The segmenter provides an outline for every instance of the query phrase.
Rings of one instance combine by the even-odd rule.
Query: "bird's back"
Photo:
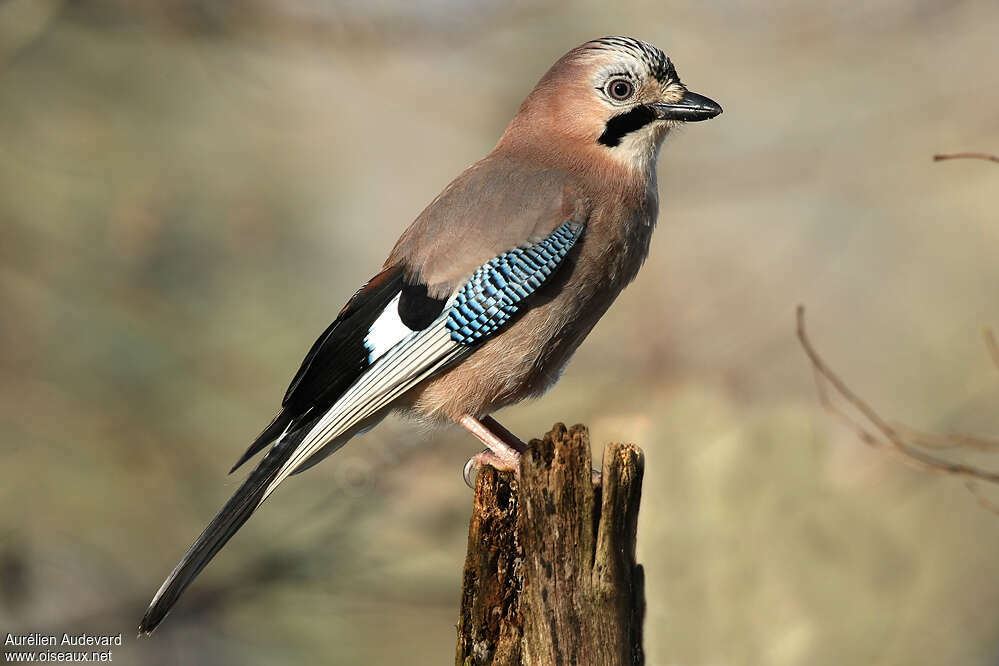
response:
[[[566,170],[529,161],[494,152],[467,169],[446,187],[424,210],[400,237],[385,263],[385,267],[401,265],[409,277],[428,285],[432,295],[446,295],[484,262],[513,247],[536,241],[546,236],[565,220],[585,222],[591,209],[582,180]]]

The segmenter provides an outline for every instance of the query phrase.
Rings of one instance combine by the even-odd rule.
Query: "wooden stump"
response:
[[[601,484],[592,483],[590,449],[586,427],[578,425],[568,430],[558,423],[542,440],[533,440],[522,460],[520,480],[486,467],[478,475],[464,571],[456,660],[458,666],[541,664],[643,665],[642,634],[644,607],[644,572],[635,560],[635,544],[644,462],[641,450],[630,444],[610,444],[604,452]]]

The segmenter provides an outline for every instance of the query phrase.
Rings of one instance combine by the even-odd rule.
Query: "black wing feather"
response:
[[[249,459],[276,439],[287,429],[292,434],[301,428],[301,423],[309,412],[325,412],[359,376],[368,365],[369,350],[364,346],[364,339],[373,323],[403,287],[403,269],[398,265],[384,270],[370,280],[354,294],[335,319],[314,343],[291,382],[282,401],[282,410],[251,444],[229,472],[234,471]]]
[[[337,397],[355,380],[367,363],[368,350],[364,347],[364,339],[370,327],[389,303],[402,288],[403,270],[401,266],[394,266],[382,271],[359,289],[341,311],[336,319],[313,345],[286,391],[282,405],[295,411],[309,409],[321,396],[334,393]],[[341,381],[335,381],[340,374],[348,375]]]
[[[283,409],[274,418],[270,423],[258,436],[232,467],[228,472],[231,474],[249,459],[279,437],[290,424],[292,420],[289,412]]]

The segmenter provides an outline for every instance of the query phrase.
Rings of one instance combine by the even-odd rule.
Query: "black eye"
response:
[[[634,94],[634,87],[632,83],[626,79],[618,78],[610,81],[606,87],[607,94],[614,100],[621,101],[628,99]]]

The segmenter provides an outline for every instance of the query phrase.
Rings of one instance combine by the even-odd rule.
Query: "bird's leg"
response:
[[[481,424],[487,428],[509,446],[514,449],[520,454],[524,453],[529,446],[501,424],[493,416],[486,416],[481,419]]]
[[[458,422],[489,448],[469,459],[463,470],[463,477],[467,485],[472,488],[471,471],[485,465],[489,465],[499,470],[518,472],[521,453],[528,448],[521,440],[491,417],[486,416],[481,421],[470,415],[464,415]]]

